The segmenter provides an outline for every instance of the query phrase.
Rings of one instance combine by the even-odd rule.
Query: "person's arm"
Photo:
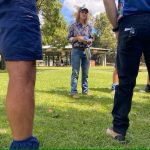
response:
[[[78,38],[74,37],[74,25],[71,25],[69,29],[68,37],[67,38],[70,43],[72,43],[76,41],[78,40],[76,39]]]
[[[87,42],[88,45],[92,45],[92,43],[94,40],[92,33],[92,26],[90,26],[89,29],[89,40]]]
[[[118,17],[116,4],[115,1],[116,0],[103,0],[106,12],[108,18],[114,29],[118,27],[117,18]]]

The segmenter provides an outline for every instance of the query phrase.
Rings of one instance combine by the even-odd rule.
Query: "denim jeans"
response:
[[[72,68],[71,83],[71,94],[75,94],[78,93],[77,88],[78,79],[79,75],[80,67],[81,65],[82,73],[82,93],[88,93],[88,76],[89,66],[89,62],[86,57],[86,55],[84,51],[84,49],[74,48],[73,47],[71,54],[71,62]]]
[[[145,61],[147,66],[148,71],[150,74],[150,14],[138,14],[140,15],[135,15],[127,16],[121,19],[119,25],[119,36],[118,41],[117,62],[117,67],[119,80],[119,84],[116,88],[116,90],[114,100],[114,105],[112,113],[113,117],[113,130],[116,132],[121,134],[125,136],[128,128],[129,126],[129,120],[128,115],[131,109],[133,90],[135,86],[136,82],[136,78],[138,74],[140,59],[143,53],[145,57]]]

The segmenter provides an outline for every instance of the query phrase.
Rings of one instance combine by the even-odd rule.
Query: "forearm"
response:
[[[115,28],[117,27],[117,10],[115,0],[103,0],[106,12],[108,18],[114,29]]]
[[[69,40],[69,42],[73,43],[74,42],[78,41],[78,38],[76,37],[70,37]]]

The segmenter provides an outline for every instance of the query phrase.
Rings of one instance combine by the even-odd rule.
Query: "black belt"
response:
[[[81,47],[73,47],[73,49],[77,49],[83,51],[87,48]]]

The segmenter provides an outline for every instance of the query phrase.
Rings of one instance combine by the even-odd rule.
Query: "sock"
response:
[[[112,86],[112,88],[110,89],[115,90],[117,84],[113,83]]]
[[[17,141],[13,140],[10,146],[10,149],[8,150],[20,150],[24,149],[27,150],[25,149],[32,150],[38,150],[39,148],[39,143],[37,139],[38,138],[36,138],[32,136],[26,139],[21,141]]]

